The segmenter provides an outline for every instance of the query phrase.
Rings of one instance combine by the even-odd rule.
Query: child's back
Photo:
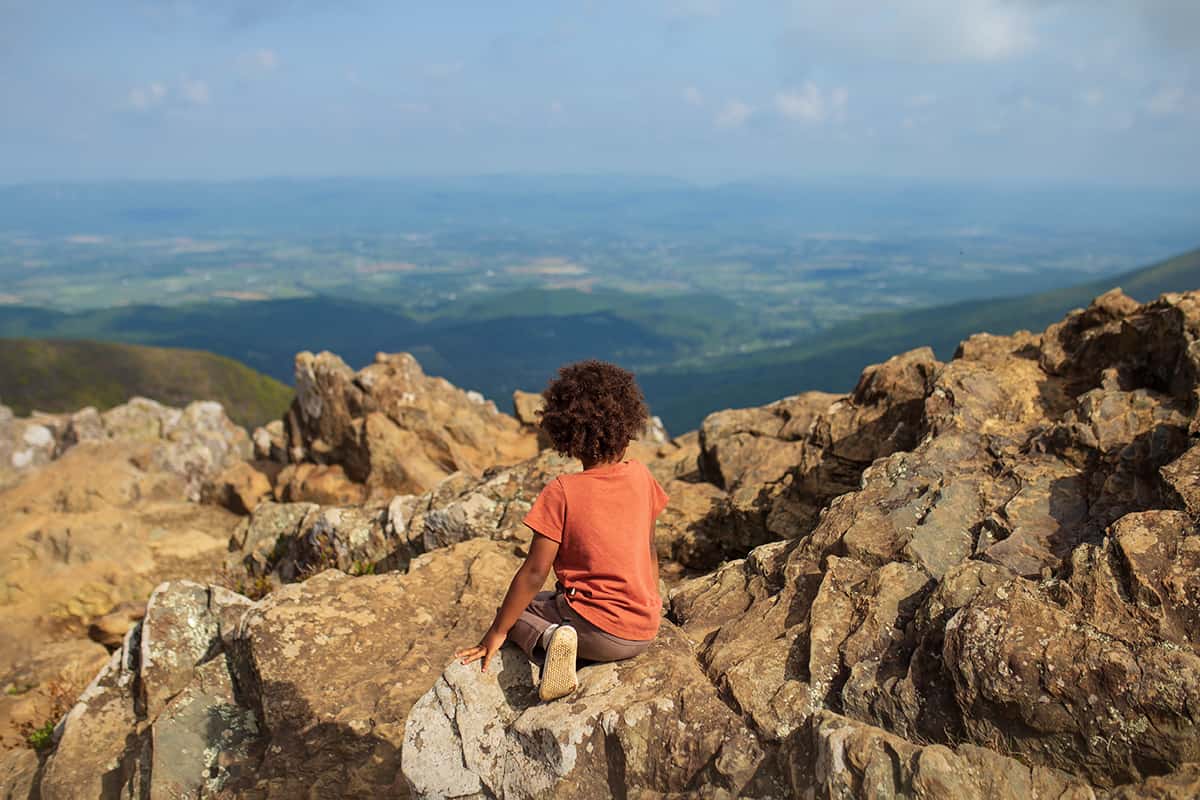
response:
[[[665,493],[642,462],[631,460],[594,466],[581,472],[561,476],[546,486],[524,521],[536,532],[560,544],[553,566],[559,587],[572,609],[602,630],[626,640],[652,639],[658,630],[661,602],[658,589],[657,558],[653,542],[654,521],[668,501]]]

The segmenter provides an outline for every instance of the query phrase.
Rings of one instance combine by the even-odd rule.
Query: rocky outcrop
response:
[[[1125,318],[1090,309],[1039,336],[973,337],[937,374],[924,400],[917,427],[926,433],[916,446],[877,460],[862,474],[861,487],[829,502],[811,531],[796,540],[767,545],[710,575],[683,585],[672,597],[672,615],[698,642],[706,673],[783,753],[824,708],[917,742],[973,743],[1015,756],[1027,765],[1069,772],[1100,788],[1148,779],[1197,760],[1190,585],[1197,572],[1189,560],[1196,527],[1174,482],[1184,487],[1190,428],[1196,411],[1193,385],[1168,376],[1196,373],[1197,297],[1189,294],[1140,307],[1121,302]]]
[[[245,574],[247,583],[265,576],[274,584],[291,582],[331,567],[358,575],[402,568],[417,555],[474,538],[510,541],[527,548],[532,533],[521,521],[544,486],[560,474],[581,469],[580,463],[547,450],[510,468],[491,470],[480,478],[456,472],[422,495],[396,495],[385,505],[322,505],[314,503],[262,503],[231,537],[228,567],[231,574]],[[727,493],[698,479],[694,465],[698,451],[693,438],[665,443],[657,449],[664,454],[648,464],[666,486],[672,501],[658,522],[656,542],[668,581],[716,566],[736,544],[721,509]]]
[[[301,352],[296,358],[296,397],[285,421],[288,461],[341,466],[348,480],[364,485],[371,495],[382,498],[399,493],[419,493],[431,488],[449,474],[460,470],[477,476],[490,466],[516,463],[537,453],[535,437],[477,393],[460,390],[443,379],[426,376],[410,353],[378,354],[374,363],[355,373],[335,354]],[[266,429],[259,437],[259,451],[270,452],[274,446],[272,434]]]
[[[102,413],[90,407],[72,414],[35,414],[28,418],[15,418],[7,407],[0,406],[0,489],[12,484],[30,469],[47,464],[81,442],[123,444],[134,453],[141,468],[173,474],[184,480],[188,499],[198,500],[205,482],[224,469],[251,455],[252,446],[246,431],[230,421],[219,404],[214,402],[195,402],[180,410],[144,398],[136,398]]]
[[[814,795],[839,800],[910,797],[923,799],[984,798],[999,800],[1025,800],[1029,798],[1055,798],[1059,800],[1095,800],[1096,795],[1087,783],[1067,773],[1026,764],[988,749],[967,744],[952,748],[942,745],[919,746],[887,732],[823,710],[813,716],[809,729],[789,754],[789,766],[799,774],[811,774]]]
[[[250,579],[268,576],[274,584],[291,582],[332,567],[353,574],[367,574],[405,568],[417,555],[471,539],[485,538],[527,545],[532,533],[520,522],[545,484],[563,472],[580,467],[578,462],[546,451],[511,468],[491,471],[482,478],[456,472],[422,495],[396,495],[387,504],[366,506],[346,505],[325,506],[314,503],[264,503],[238,527],[230,541],[228,565],[232,573],[242,569]]]
[[[863,471],[877,458],[913,447],[925,433],[922,409],[926,397],[941,366],[929,348],[918,349],[866,369],[854,391],[846,397],[814,391],[781,400],[763,407],[716,412],[705,419],[699,433],[701,476],[729,493],[720,510],[721,547],[724,558],[738,558],[754,546],[776,539],[803,536],[811,530],[819,514],[833,498],[857,488]]]
[[[146,617],[127,637],[55,730],[56,747],[42,767],[38,788],[41,798],[213,796],[241,772],[258,732],[256,717],[238,704],[228,658],[241,614],[251,603],[245,598],[220,588],[182,581],[160,585],[150,597]]]
[[[700,672],[686,638],[667,622],[653,647],[631,661],[591,666],[580,671],[580,688],[567,702],[541,703],[537,698],[534,669],[525,655],[511,646],[500,650],[486,674],[473,665],[452,664],[411,710],[402,755],[403,772],[415,798],[564,798],[612,796],[615,787],[632,796],[765,796],[781,794],[782,786],[753,733],[737,714],[720,701]]]
[[[399,770],[407,713],[459,646],[478,640],[519,561],[510,546],[478,539],[413,561],[406,572],[356,578],[331,570],[278,590],[257,603],[218,587],[180,581],[163,584],[152,593],[143,622],[132,631],[58,727],[55,746],[35,780],[42,799],[101,797],[394,797],[406,794]]]
[[[123,610],[140,604],[159,581],[174,577],[214,578],[237,518],[222,509],[190,502],[220,470],[239,464],[249,447],[246,433],[229,422],[216,404],[195,403],[184,409],[172,409],[147,400],[135,400],[101,414],[86,409],[74,415],[41,416],[8,422],[23,427],[22,442],[32,438],[49,443],[6,491],[0,491],[0,610],[5,620],[0,633],[0,725],[0,747],[23,745],[28,735],[61,715],[62,696],[75,697],[134,620],[121,619]]]

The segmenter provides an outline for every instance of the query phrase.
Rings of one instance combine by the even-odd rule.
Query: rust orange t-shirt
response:
[[[656,556],[653,544],[654,521],[669,501],[667,495],[643,463],[630,459],[557,477],[544,488],[523,520],[528,527],[560,545],[554,564],[556,578],[570,606],[588,621],[615,637],[640,641],[653,639],[659,627],[661,603],[654,567]]]

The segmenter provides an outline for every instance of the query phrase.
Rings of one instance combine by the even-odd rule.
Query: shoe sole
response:
[[[575,691],[577,687],[576,668],[577,644],[577,634],[573,626],[563,625],[554,631],[547,648],[539,686],[539,696],[544,701],[551,701],[565,696]]]

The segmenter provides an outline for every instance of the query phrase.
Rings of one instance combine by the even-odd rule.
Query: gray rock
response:
[[[589,666],[580,670],[580,688],[575,694],[554,703],[538,702],[533,669],[525,655],[508,646],[497,653],[487,674],[474,665],[451,664],[430,690],[417,702],[409,716],[402,758],[404,776],[415,797],[542,798],[684,793],[694,796],[776,797],[783,789],[754,733],[719,698],[696,665],[686,638],[667,623],[652,648],[631,661]]]

